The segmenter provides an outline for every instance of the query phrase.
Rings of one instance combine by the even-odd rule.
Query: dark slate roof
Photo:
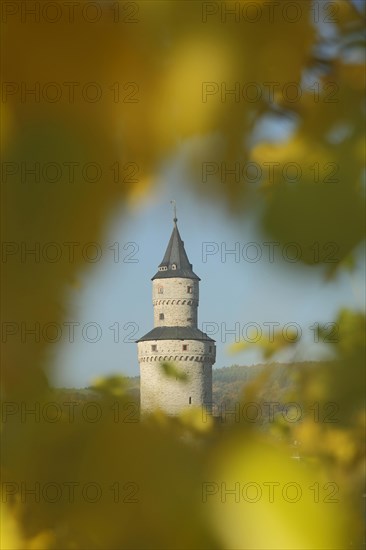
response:
[[[136,342],[151,340],[194,340],[207,341],[216,342],[206,334],[197,328],[192,327],[174,326],[162,326],[160,327],[156,327],[142,337],[138,340]]]
[[[152,278],[152,280],[157,279],[180,277],[201,280],[193,271],[192,266],[189,261],[184,247],[184,243],[181,238],[175,219],[174,222],[174,227],[163,259],[159,266],[159,267],[165,267],[168,269],[161,271],[159,270]],[[173,264],[175,264],[176,268],[172,268]]]

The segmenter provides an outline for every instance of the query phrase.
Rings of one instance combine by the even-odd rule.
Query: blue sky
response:
[[[281,248],[276,248],[273,262],[269,262],[269,248],[262,243],[269,240],[259,234],[254,212],[240,220],[232,218],[218,202],[192,192],[179,156],[161,169],[159,185],[140,205],[128,210],[116,210],[106,226],[101,259],[96,263],[86,264],[79,274],[80,287],[68,291],[66,298],[66,322],[76,322],[74,342],[70,342],[68,329],[63,330],[63,341],[48,347],[57,367],[55,380],[58,385],[81,387],[88,386],[95,377],[113,374],[138,375],[137,347],[134,341],[153,328],[153,316],[151,279],[163,257],[173,227],[171,199],[177,200],[178,225],[189,258],[201,280],[198,326],[215,339],[217,344],[216,367],[229,366],[236,363],[249,365],[262,362],[262,357],[254,345],[246,352],[231,354],[228,347],[240,336],[250,339],[256,325],[265,337],[270,329],[266,323],[280,323],[275,327],[284,331],[286,326],[302,331],[298,345],[292,345],[273,359],[285,361],[314,359],[324,356],[331,347],[314,342],[314,331],[310,328],[315,322],[324,323],[333,321],[340,307],[360,308],[364,302],[361,268],[352,274],[343,272],[332,283],[325,283],[321,268],[305,268],[298,263],[283,261]],[[211,243],[208,248],[214,252],[204,259],[205,243]],[[239,246],[240,256],[224,253]],[[249,261],[260,250],[263,256],[256,262]],[[118,242],[119,260],[115,262],[117,246]],[[256,248],[247,245],[254,241]]]

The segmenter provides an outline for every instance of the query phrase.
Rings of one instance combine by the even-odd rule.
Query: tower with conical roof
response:
[[[193,271],[192,265],[189,261],[177,225],[176,211],[174,206],[174,227],[165,254],[156,274],[152,277],[153,287],[154,328],[137,341],[140,370],[140,389],[141,413],[147,413],[159,408],[172,415],[176,415],[185,408],[194,407],[203,407],[210,413],[212,408],[212,368],[216,354],[215,341],[198,329],[199,278]],[[161,365],[165,363],[175,364],[175,369],[168,373]]]

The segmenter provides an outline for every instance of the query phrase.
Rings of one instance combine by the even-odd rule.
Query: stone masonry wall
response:
[[[190,279],[178,278],[169,278],[165,279],[154,279],[153,284],[154,326],[184,326],[197,327],[198,320],[197,315],[199,292],[198,281]],[[165,317],[160,319],[161,314]]]
[[[190,340],[160,340],[156,341],[146,341],[138,343],[138,353],[140,366],[141,384],[141,413],[151,412],[158,407],[170,414],[176,414],[186,407],[203,406],[211,412],[212,394],[212,365],[215,360],[215,346],[213,342]],[[176,368],[186,373],[188,378],[186,382],[167,377],[160,366],[161,361],[169,361],[176,364]],[[188,346],[184,351],[183,346]]]

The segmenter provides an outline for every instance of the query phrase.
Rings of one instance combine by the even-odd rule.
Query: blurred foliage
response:
[[[90,387],[90,389],[96,391],[105,396],[118,397],[125,395],[126,391],[128,387],[128,381],[122,376],[115,375],[107,378],[102,377],[95,379],[93,383]]]
[[[159,364],[159,367],[167,378],[174,378],[179,381],[181,382],[185,382],[189,379],[187,374],[181,369],[178,366],[171,362],[164,361]]]
[[[254,342],[260,346],[262,350],[264,358],[268,359],[272,357],[272,355],[280,351],[291,344],[294,344],[299,338],[298,332],[288,330],[285,337],[281,331],[274,331],[273,336],[272,334],[258,338],[254,331],[247,336],[248,341],[243,340],[235,343],[230,346],[230,352],[235,353],[242,351],[246,351],[252,347]]]
[[[2,14],[2,155],[4,163],[2,175],[2,239],[17,251],[3,260],[2,320],[29,326],[63,321],[80,271],[90,266],[78,252],[72,262],[66,252],[58,262],[22,260],[21,243],[30,249],[38,243],[100,243],[105,223],[116,204],[137,205],[154,190],[159,167],[186,140],[193,145],[187,155],[196,193],[217,201],[239,219],[249,207],[259,206],[261,228],[275,241],[300,243],[305,264],[315,264],[314,240],[325,255],[327,242],[336,243],[337,250],[327,276],[335,276],[340,266],[352,265],[352,254],[364,237],[363,208],[364,53],[360,55],[364,18],[348,0],[333,1],[336,17],[332,24],[314,25],[316,2],[300,1],[302,16],[294,23],[279,15],[271,22],[269,12],[275,3],[281,11],[286,2],[255,1],[263,13],[259,23],[220,17],[223,3],[211,3],[219,12],[202,20],[202,2],[156,1],[129,3],[101,1],[102,19],[93,23],[80,16],[82,0],[71,23],[64,2],[60,21],[21,15],[32,2],[5,2]],[[88,413],[78,405],[73,421],[65,404],[58,422],[43,418],[44,407],[55,398],[42,369],[53,366],[45,338],[8,339],[2,355],[2,388],[5,405],[2,428],[2,547],[10,549],[201,548],[356,549],[362,545],[363,407],[364,318],[360,313],[340,312],[341,338],[334,347],[337,362],[298,372],[291,399],[297,402],[337,403],[340,411],[335,424],[313,420],[312,415],[297,423],[275,421],[264,434],[245,421],[223,427],[192,410],[175,419],[158,412],[142,423],[133,421],[135,411],[121,379],[101,380],[94,386],[100,397]],[[305,497],[293,504],[278,496],[275,501],[239,502],[229,495],[225,504],[217,492],[203,501],[202,488],[250,482],[266,482],[299,483]],[[256,163],[263,168],[263,178],[253,186],[248,178],[219,177],[203,181],[201,164],[206,163]],[[202,99],[202,82],[232,85],[254,83],[263,91],[257,102],[216,94]],[[65,167],[59,180],[53,182],[22,175],[22,166],[31,167],[38,162],[42,167],[49,163],[77,163],[73,180]],[[61,499],[53,502],[28,496],[22,500],[21,483],[29,487],[57,482],[63,489]],[[279,126],[291,119],[294,131],[284,140],[258,136],[258,124],[274,116]],[[22,97],[22,85],[33,89],[39,83],[41,91],[50,82],[62,89],[61,101],[36,100],[31,94]],[[328,482],[339,487],[339,502],[315,501],[308,486],[327,487]],[[80,174],[85,163],[97,163],[102,169],[102,178],[91,182]],[[86,101],[81,92],[87,83],[97,83],[103,92],[100,101]],[[246,387],[244,399],[255,400],[266,382],[264,375]],[[92,481],[102,487],[102,498],[94,503],[80,489]],[[286,162],[301,166],[301,182],[282,175]],[[301,99],[293,103],[283,91],[290,82],[302,87]],[[139,177],[123,181],[125,163],[136,163]],[[303,460],[298,463],[289,458],[294,440],[300,443]],[[304,83],[305,73],[315,75],[320,95]],[[41,413],[22,417],[22,407],[37,403]],[[78,483],[71,502],[64,483]],[[67,83],[75,83],[75,99],[70,102]],[[114,181],[116,161],[123,168],[118,181]],[[268,81],[277,83],[273,98],[268,92]],[[277,163],[270,178],[266,169],[268,163]],[[235,2],[241,10],[249,5],[248,1]],[[132,92],[137,101],[127,102]]]

